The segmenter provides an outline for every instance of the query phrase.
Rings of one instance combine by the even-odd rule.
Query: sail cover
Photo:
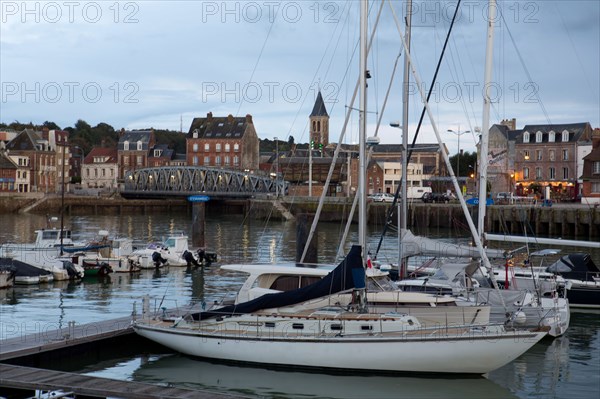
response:
[[[465,245],[461,245],[421,236],[416,236],[409,230],[402,230],[402,241],[404,256],[426,255],[430,256],[449,257],[467,257],[480,258],[478,248]],[[503,250],[486,248],[485,251],[488,258],[504,258],[505,254]]]
[[[212,317],[251,313],[263,309],[267,309],[290,305],[329,295],[335,293],[357,287],[364,287],[364,269],[362,264],[361,249],[360,245],[354,245],[344,260],[333,270],[321,280],[308,286],[294,290],[279,293],[267,294],[247,302],[228,306],[213,310],[199,313],[191,314],[195,320],[204,320]]]

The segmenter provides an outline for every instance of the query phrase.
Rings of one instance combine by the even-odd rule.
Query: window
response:
[[[221,152],[221,143],[217,143],[215,147],[216,147],[216,152]]]
[[[192,164],[195,166],[199,165],[198,164],[198,156],[193,156],[192,159]]]
[[[225,152],[230,152],[231,148],[230,150],[230,145],[231,144],[227,143],[225,145]]]
[[[215,164],[216,166],[220,166],[221,164],[221,158],[220,156],[216,156],[215,159]]]
[[[540,167],[536,167],[536,179],[541,179],[542,177],[541,169]]]
[[[592,173],[595,174],[600,174],[600,161],[594,161],[592,165]]]
[[[139,151],[143,150],[143,146],[141,141],[138,140],[137,143],[137,150]]]
[[[600,193],[600,182],[592,182],[591,188],[591,192],[596,194]]]
[[[194,152],[198,152],[198,143],[194,143],[192,147],[192,151]]]
[[[549,150],[549,159],[550,161],[554,161],[555,159],[555,150]]]
[[[548,142],[555,142],[555,133],[554,131],[550,131],[549,134],[548,138]]]
[[[160,157],[162,153],[162,151],[160,150],[156,150],[155,148],[154,153],[154,157]]]
[[[238,156],[234,156],[233,158],[234,166],[237,166],[235,167],[239,166],[239,158]]]
[[[204,159],[204,165],[208,166],[209,164],[210,166],[210,156],[205,156]]]
[[[129,149],[129,143],[128,141],[124,141],[123,145],[123,149],[124,151],[128,151]]]
[[[234,152],[239,152],[239,145],[240,144],[236,143],[234,145]]]
[[[86,175],[89,179],[90,175],[90,169],[87,169],[86,171]]]
[[[129,158],[130,157],[126,156],[124,157],[123,158],[123,165],[128,166],[129,164]]]
[[[530,159],[530,155],[529,150],[526,150],[523,152],[524,158],[526,161]]]
[[[524,132],[523,137],[523,143],[529,143],[530,141],[530,136],[529,132],[525,131],[527,132]]]
[[[569,179],[569,168],[567,167],[563,167],[563,179]]]
[[[536,143],[541,143],[543,139],[543,135],[541,131],[537,131],[539,132],[536,132]]]
[[[538,161],[542,160],[542,152],[543,154],[542,150],[536,150],[536,158]]]
[[[554,167],[550,167],[549,170],[549,179],[553,180],[556,179],[556,174],[555,169]]]
[[[562,142],[568,142],[569,140],[569,132],[566,130],[565,129],[562,133]]]
[[[136,162],[138,166],[142,166],[143,164],[144,157],[140,155],[139,154],[136,158]]]
[[[230,164],[230,158],[228,155],[224,157],[224,164],[225,166],[229,166]]]
[[[562,152],[562,160],[568,160],[569,158],[569,153],[567,149],[563,149]]]
[[[204,147],[204,151],[207,152],[211,151],[210,150],[210,145],[209,143],[205,143]]]

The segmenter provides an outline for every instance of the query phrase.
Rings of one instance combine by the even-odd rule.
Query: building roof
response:
[[[3,153],[0,153],[0,169],[17,169],[18,167],[8,156]]]
[[[310,115],[310,117],[320,116],[324,116],[328,117],[328,114],[320,91],[319,91],[312,111]]]
[[[41,132],[37,132],[31,129],[26,129],[7,144],[6,148],[11,150],[22,151],[33,151],[40,150],[37,144],[45,144],[41,150],[48,151],[47,144],[48,146],[48,141],[43,139]]]
[[[151,150],[149,156],[149,158],[162,158],[173,159],[175,154],[174,150],[170,148],[169,148],[167,144],[156,144]],[[154,157],[154,152],[156,150],[160,150],[162,154],[158,157]]]
[[[216,139],[229,139],[242,138],[247,129],[248,125],[253,124],[251,115],[246,115],[246,117],[235,117],[231,114],[225,117],[213,117],[212,112],[208,112],[207,117],[198,118],[194,118],[190,127],[187,137],[189,139],[193,138]],[[198,137],[194,137],[196,133]]]
[[[102,163],[106,164],[113,163],[117,163],[118,156],[117,149],[113,148],[93,147],[92,149],[84,159],[83,164],[95,164]],[[94,158],[98,158],[99,157],[108,157],[104,162],[94,162]]]
[[[141,142],[143,146],[144,150],[147,150],[153,134],[155,132],[151,131],[139,131],[122,131],[119,136],[118,149],[122,151],[124,148],[124,142],[133,143]]]
[[[553,130],[556,133],[555,142],[562,142],[562,132],[566,130],[569,132],[569,142],[576,142],[582,140],[589,140],[591,137],[586,137],[586,133],[591,132],[591,125],[587,122],[580,122],[582,123],[560,124],[530,125],[525,125],[521,132],[522,133],[527,131],[534,136],[539,131],[543,132],[542,140],[543,144],[548,142],[548,133]],[[517,137],[517,143],[523,143],[522,134]],[[537,140],[530,140],[530,144],[535,144]]]

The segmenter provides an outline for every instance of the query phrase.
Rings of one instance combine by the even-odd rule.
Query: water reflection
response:
[[[237,394],[265,397],[292,398],[364,398],[368,397],[383,398],[467,398],[471,397],[502,398],[515,397],[508,390],[485,378],[464,379],[460,378],[426,378],[395,376],[361,375],[339,375],[275,370],[222,364],[193,359],[178,355],[148,356],[132,374],[132,379],[139,382],[164,383],[175,386]]]

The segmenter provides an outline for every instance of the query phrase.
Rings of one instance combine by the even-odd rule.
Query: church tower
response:
[[[309,117],[310,123],[310,140],[314,145],[314,149],[321,149],[325,147],[329,144],[329,116],[326,110],[324,102],[320,91],[319,91],[312,111]]]

